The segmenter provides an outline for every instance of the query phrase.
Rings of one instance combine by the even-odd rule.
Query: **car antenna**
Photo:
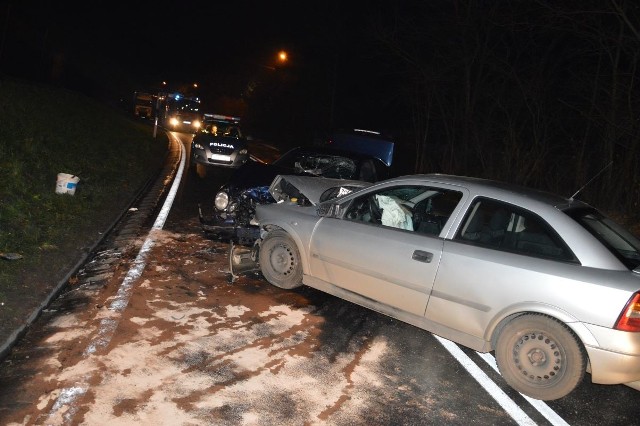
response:
[[[613,164],[613,160],[611,160],[608,164],[586,183],[573,194],[570,198],[572,200],[587,186],[600,175],[608,168]]]

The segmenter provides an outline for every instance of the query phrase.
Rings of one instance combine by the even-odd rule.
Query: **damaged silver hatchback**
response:
[[[444,175],[413,175],[387,180],[324,202],[299,203],[280,192],[280,203],[258,206],[257,214],[262,236],[253,252],[264,277],[272,284],[287,290],[304,284],[377,311],[484,353],[494,351],[500,372],[509,385],[533,399],[552,400],[568,395],[589,372],[592,382],[602,384],[625,384],[639,390],[640,386],[640,241],[595,209],[578,200],[491,181]],[[297,181],[296,190],[304,194],[306,184]]]

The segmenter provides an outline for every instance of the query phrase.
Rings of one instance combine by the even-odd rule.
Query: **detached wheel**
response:
[[[509,385],[523,394],[536,399],[545,400],[553,400],[566,396],[580,383],[584,376],[586,367],[586,354],[576,335],[565,325],[549,317],[539,314],[531,314],[518,317],[508,323],[502,330],[499,335],[495,352],[497,364],[501,374]]]
[[[259,258],[259,262],[262,273],[269,283],[283,289],[292,289],[302,285],[302,269],[299,252],[295,243],[286,232],[280,230],[276,230],[268,233],[260,245]]]
[[[201,178],[205,178],[207,174],[207,168],[205,165],[198,163],[196,163],[195,166],[195,170],[197,175]]]

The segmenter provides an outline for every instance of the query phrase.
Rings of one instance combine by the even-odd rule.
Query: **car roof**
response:
[[[396,179],[406,179],[427,180],[436,183],[441,183],[458,186],[465,187],[475,195],[482,195],[490,197],[518,203],[527,204],[533,203],[547,205],[562,210],[575,207],[590,207],[589,205],[579,200],[568,198],[549,192],[505,182],[494,180],[474,177],[450,175],[446,174],[419,174],[402,176]]]
[[[380,162],[383,161],[373,156],[355,151],[351,151],[346,149],[333,148],[333,147],[321,145],[322,146],[299,146],[291,149],[283,154],[280,158],[287,156],[294,152],[306,152],[322,154],[327,154],[338,155],[354,159],[374,159]]]

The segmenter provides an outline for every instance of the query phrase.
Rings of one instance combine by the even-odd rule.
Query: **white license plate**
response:
[[[230,156],[228,155],[216,154],[212,154],[211,157],[212,160],[221,161],[230,161]]]

